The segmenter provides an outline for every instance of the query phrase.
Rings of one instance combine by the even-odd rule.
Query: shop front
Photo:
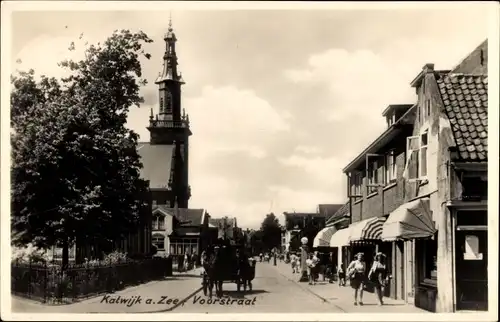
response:
[[[435,237],[437,232],[432,217],[429,198],[422,198],[404,204],[392,211],[384,224],[381,238],[385,241],[392,241],[394,253],[393,274],[393,283],[397,297],[403,299],[408,303],[413,303],[418,307],[435,312],[437,292],[437,242]]]
[[[473,310],[488,311],[488,243],[487,214],[487,210],[457,210],[455,213],[456,218],[455,241],[455,270],[456,292],[456,310]]]
[[[336,231],[332,236],[330,240],[330,247],[337,248],[337,266],[343,264],[344,266],[344,271],[349,263],[349,258],[348,251],[350,232],[350,227],[344,228]]]
[[[351,231],[350,232],[349,242],[351,247],[351,257],[358,253],[363,253],[364,255],[367,268],[371,267],[373,263],[375,255],[378,251],[383,251],[380,248],[383,225],[386,219],[385,217],[373,217],[356,223],[350,226]],[[388,254],[386,249],[385,253],[386,255],[386,265],[390,268],[390,254]],[[386,288],[386,295],[389,295],[390,288]],[[367,287],[368,291],[372,291],[370,283]]]
[[[319,231],[313,241],[313,248],[326,247],[330,247],[330,241],[332,237],[335,232],[335,227],[326,227]]]

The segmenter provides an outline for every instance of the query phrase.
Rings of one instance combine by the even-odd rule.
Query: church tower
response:
[[[168,187],[170,191],[170,207],[188,208],[188,201],[190,197],[190,187],[188,183],[188,141],[191,134],[189,122],[189,117],[181,106],[181,86],[185,83],[180,72],[178,70],[178,61],[176,51],[176,43],[177,39],[172,27],[172,23],[170,19],[168,31],[164,36],[165,46],[165,52],[163,58],[163,68],[155,82],[158,86],[159,98],[159,112],[155,115],[152,108],[151,112],[148,129],[150,133],[150,146],[161,145],[172,150],[172,160],[167,160],[170,164],[170,170],[167,165],[165,171],[170,172],[170,178],[168,183]]]

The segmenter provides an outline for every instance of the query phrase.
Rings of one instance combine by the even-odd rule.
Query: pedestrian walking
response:
[[[312,260],[313,262],[313,266],[312,270],[313,280],[316,283],[319,277],[320,265],[320,258],[318,257],[318,253],[316,250],[313,254]]]
[[[191,254],[191,263],[193,268],[196,268],[198,264],[198,257],[196,252],[193,252],[192,256]]]
[[[294,254],[293,253],[290,257],[290,261],[292,269],[292,273],[294,273],[294,274],[298,272],[299,263],[298,262],[298,257]]]
[[[344,264],[342,263],[341,262],[339,266],[338,264],[337,274],[339,283],[339,286],[345,286],[346,284],[346,273],[344,269]]]
[[[347,275],[350,281],[351,286],[354,290],[354,305],[363,305],[363,290],[365,282],[366,266],[364,259],[364,255],[365,254],[361,253],[356,254],[356,259],[351,262],[348,267],[347,271]],[[358,293],[359,295],[359,303],[358,300]]]
[[[184,270],[186,271],[190,269],[190,258],[187,252],[186,254],[185,252],[184,257]]]
[[[383,305],[383,296],[385,288],[388,284],[388,280],[387,269],[385,263],[386,255],[380,252],[375,255],[373,264],[368,274],[368,279],[374,286],[376,292],[379,305]]]
[[[308,278],[309,280],[309,285],[315,285],[316,279],[316,269],[319,261],[315,254],[311,253],[306,261]]]

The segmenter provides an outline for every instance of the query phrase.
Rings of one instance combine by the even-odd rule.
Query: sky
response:
[[[390,104],[412,104],[416,102],[415,90],[409,84],[426,63],[434,63],[436,69],[451,69],[486,38],[488,33],[488,8],[480,4],[470,7],[450,5],[446,8],[382,10],[188,10],[163,8],[153,11],[26,11],[13,13],[11,63],[18,69],[34,69],[37,73],[59,77],[65,74],[56,63],[66,58],[82,58],[84,45],[104,40],[116,29],[142,30],[155,41],[146,47],[153,57],[143,61],[143,74],[151,83],[141,90],[146,103],[131,110],[127,126],[139,133],[142,141],[149,141],[147,126],[150,108],[158,112],[158,91],[154,81],[161,69],[164,50],[163,34],[167,31],[170,12],[177,39],[177,51],[180,70],[186,83],[183,88],[182,105],[189,115],[193,134],[190,139],[190,184],[192,188],[191,208],[204,208],[214,217],[228,216],[237,218],[239,227],[258,228],[266,213],[274,212],[283,224],[283,211],[316,212],[317,204],[346,203],[346,178],[341,170],[386,128],[381,112]],[[76,44],[76,51],[67,50],[73,40]]]

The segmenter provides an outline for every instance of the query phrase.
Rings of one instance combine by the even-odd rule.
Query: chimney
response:
[[[430,63],[428,63],[424,65],[423,70],[424,73],[429,73],[434,72],[434,64]]]

